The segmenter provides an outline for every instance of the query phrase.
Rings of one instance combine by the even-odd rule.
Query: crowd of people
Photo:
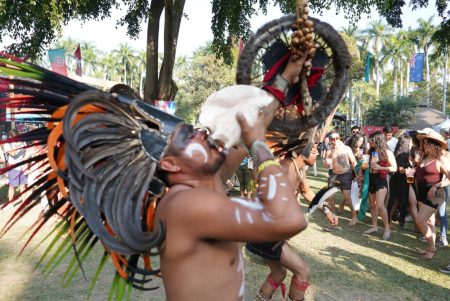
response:
[[[338,185],[343,192],[343,201],[339,208],[339,212],[343,210],[344,205],[348,205],[352,213],[352,218],[348,226],[353,226],[357,222],[356,215],[360,221],[364,218],[369,207],[372,220],[372,227],[363,233],[368,234],[374,234],[378,232],[378,215],[383,221],[383,240],[392,239],[392,221],[398,221],[398,226],[401,230],[405,225],[405,221],[409,220],[414,222],[415,228],[420,234],[417,238],[426,243],[426,248],[416,250],[422,259],[429,260],[435,256],[438,247],[444,247],[448,245],[447,232],[448,225],[447,206],[449,200],[448,187],[449,181],[450,159],[449,146],[450,142],[448,129],[442,129],[440,134],[429,128],[421,130],[402,131],[397,138],[393,136],[393,129],[389,126],[384,127],[382,132],[376,131],[367,136],[362,133],[360,127],[354,126],[351,130],[351,134],[345,139],[341,139],[340,134],[333,131],[329,134],[325,142],[326,147],[323,152],[324,166],[329,168],[329,185]],[[450,273],[450,266],[439,269],[444,273]],[[330,200],[331,207],[334,212],[334,201]],[[436,217],[440,220],[437,232]],[[335,229],[335,227],[327,227],[326,230]],[[360,211],[356,214],[354,206]],[[353,188],[352,183],[358,184]],[[356,193],[352,190],[356,187]]]
[[[343,196],[342,201],[337,210],[334,197],[326,199],[325,208],[331,208],[330,224],[322,228],[326,231],[338,230],[338,214],[343,212],[346,204],[351,210],[351,219],[348,225],[353,226],[364,218],[369,211],[371,217],[371,227],[364,234],[375,234],[379,231],[378,217],[381,217],[383,228],[382,239],[387,240],[392,239],[392,222],[397,220],[399,229],[404,228],[407,220],[414,221],[415,229],[419,233],[418,239],[426,243],[426,248],[417,249],[418,256],[424,260],[432,260],[438,248],[448,246],[447,233],[448,221],[446,209],[449,200],[448,189],[450,174],[449,132],[443,129],[440,134],[431,129],[404,131],[395,138],[392,126],[388,126],[367,136],[362,133],[360,127],[354,125],[349,136],[343,139],[338,131],[330,131],[322,145],[315,146],[315,151],[307,158],[303,156],[290,156],[280,159],[292,187],[296,187],[296,192],[302,194],[307,202],[311,202],[314,196],[307,183],[306,168],[315,163],[316,157],[322,158],[324,167],[329,169],[328,185],[340,187]],[[268,265],[271,272],[262,286],[255,300],[269,300],[279,287],[284,297],[286,289],[283,282],[288,270],[294,274],[290,292],[297,287],[301,298],[308,286],[309,268],[302,258],[284,241],[275,241],[270,243],[248,243],[246,249],[250,252],[262,257]],[[444,273],[450,273],[450,265],[439,269]],[[435,214],[439,220],[439,231],[437,236]],[[297,281],[300,277],[304,280],[302,285]],[[243,162],[247,167],[248,157]]]

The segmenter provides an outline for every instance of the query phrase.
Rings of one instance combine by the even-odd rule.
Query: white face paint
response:
[[[194,154],[194,152],[199,152],[204,158],[204,160],[205,164],[208,160],[208,157],[206,149],[201,145],[198,143],[190,143],[186,148],[184,152],[190,157],[192,158]]]

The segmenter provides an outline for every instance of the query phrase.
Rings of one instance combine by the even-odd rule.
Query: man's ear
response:
[[[181,169],[179,165],[178,165],[176,161],[171,155],[160,160],[160,168],[165,171],[172,172],[179,172]]]

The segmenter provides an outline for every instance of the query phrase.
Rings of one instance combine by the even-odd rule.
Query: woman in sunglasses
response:
[[[397,169],[396,161],[393,153],[388,149],[385,137],[382,132],[373,132],[368,139],[371,147],[370,152],[369,188],[369,192],[370,208],[372,220],[372,228],[364,232],[367,234],[373,233],[378,231],[378,215],[380,215],[383,221],[384,227],[383,240],[389,240],[390,238],[391,232],[389,224],[387,210],[385,206],[385,200],[388,194],[389,183],[388,178],[390,172],[395,172]]]

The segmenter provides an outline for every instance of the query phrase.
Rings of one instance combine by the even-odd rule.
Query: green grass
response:
[[[450,263],[450,247],[439,248],[436,257],[430,261],[421,261],[415,253],[415,248],[424,246],[416,237],[412,223],[407,223],[406,228],[399,232],[395,227],[390,241],[382,241],[382,230],[376,235],[366,235],[362,233],[370,227],[370,215],[364,221],[351,228],[346,226],[351,215],[347,209],[340,220],[341,229],[331,233],[323,232],[321,227],[327,223],[319,211],[309,218],[310,222],[306,230],[292,238],[289,242],[308,263],[311,271],[311,285],[306,294],[306,300],[431,300],[435,301],[450,300],[450,276],[441,273],[436,269]],[[32,252],[33,246],[37,245],[42,235],[36,238],[27,252],[17,259],[17,255],[24,242],[22,234],[33,219],[29,217],[0,240],[0,261],[2,265],[0,272],[0,300],[67,300],[85,300],[90,282],[102,253],[99,248],[84,266],[88,280],[84,279],[80,274],[75,277],[73,284],[63,289],[61,282],[68,260],[47,276],[41,273],[42,267],[33,269],[45,248],[45,244]],[[244,256],[246,263],[246,281],[247,285],[246,300],[253,300],[253,296],[265,279],[269,271],[260,258],[254,256],[244,251]],[[112,279],[113,267],[109,265],[98,282],[91,300],[106,300]],[[163,288],[150,292],[133,291],[132,300],[165,300]],[[318,190],[326,184],[326,170],[318,168],[318,177],[308,176],[313,189]],[[0,225],[4,224],[10,213],[0,213]],[[282,300],[280,292],[274,295],[273,300]],[[288,286],[291,275],[284,280]],[[302,205],[306,211],[306,204],[303,200]],[[160,279],[154,285],[161,285]],[[1,187],[0,196],[5,191]],[[336,202],[340,203],[339,195]]]

